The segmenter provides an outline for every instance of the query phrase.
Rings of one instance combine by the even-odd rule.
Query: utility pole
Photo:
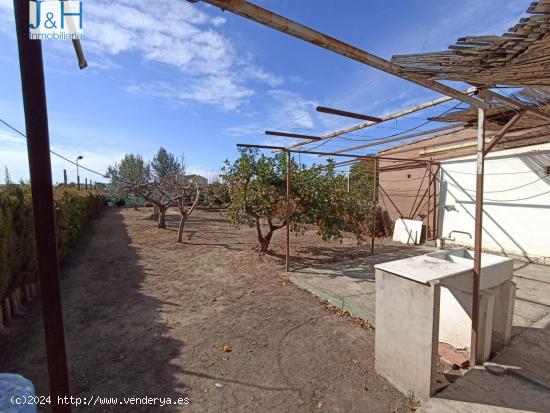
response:
[[[84,156],[80,155],[76,158],[77,174],[77,189],[80,190],[80,185],[79,168],[79,160],[83,159],[83,157]]]

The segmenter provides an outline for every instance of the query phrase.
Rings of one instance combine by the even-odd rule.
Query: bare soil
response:
[[[178,215],[168,215],[168,230],[159,230],[149,218],[151,208],[138,210],[109,208],[93,223],[80,243],[62,267],[62,290],[72,394],[81,397],[190,397],[190,404],[181,406],[118,406],[73,407],[73,411],[90,411],[289,412],[408,412],[407,399],[374,372],[374,332],[329,309],[313,296],[284,280],[284,229],[276,232],[269,255],[255,252],[256,239],[255,230],[247,227],[235,229],[217,212],[198,210],[187,221],[183,244],[175,243]],[[32,380],[41,396],[48,392],[40,304],[35,301],[9,327],[8,332],[0,337],[0,371],[17,372]],[[297,238],[292,236],[293,266],[306,266],[367,254],[368,246],[357,247],[350,237],[341,242],[323,243],[313,231]]]

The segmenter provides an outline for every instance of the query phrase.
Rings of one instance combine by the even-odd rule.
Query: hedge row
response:
[[[24,185],[9,184],[0,188],[0,303],[5,303],[5,299],[15,291],[20,292],[22,288],[27,288],[37,282],[36,253],[35,248],[30,186]],[[78,239],[84,226],[98,213],[104,203],[103,196],[95,191],[80,191],[70,188],[61,188],[54,191],[57,242],[59,259],[61,260],[67,256]]]

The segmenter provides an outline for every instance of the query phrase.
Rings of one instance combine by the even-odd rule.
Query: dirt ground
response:
[[[145,208],[139,210],[109,208],[92,224],[80,243],[62,267],[62,290],[72,394],[81,397],[189,397],[191,404],[179,406],[95,406],[94,411],[269,412],[408,412],[407,399],[374,373],[374,332],[356,325],[352,319],[328,311],[317,298],[284,281],[284,230],[277,231],[272,244],[273,255],[259,255],[255,250],[255,231],[247,227],[235,229],[217,212],[196,210],[186,225],[183,244],[176,244],[177,215],[168,216],[169,230],[159,230],[149,218],[152,210]],[[40,307],[37,299],[9,327],[8,333],[0,336],[0,371],[19,373],[34,381],[38,394],[47,394],[47,378]],[[306,266],[365,254],[369,246],[357,247],[351,238],[341,243],[324,243],[312,231],[299,238],[292,237],[293,266]],[[88,411],[93,408],[80,406],[72,411]],[[223,352],[223,345],[231,345],[232,352]]]

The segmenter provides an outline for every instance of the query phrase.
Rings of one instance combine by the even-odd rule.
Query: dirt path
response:
[[[169,230],[158,230],[148,218],[151,210],[109,209],[92,226],[78,247],[63,266],[63,294],[72,391],[75,396],[190,397],[190,405],[157,407],[111,406],[96,407],[94,411],[279,412],[407,412],[405,398],[374,373],[374,334],[356,325],[349,319],[327,312],[316,298],[281,280],[284,265],[283,244],[284,231],[278,231],[273,243],[274,257],[254,253],[255,235],[250,228],[234,229],[216,212],[196,211],[187,224],[183,244],[175,244],[176,216],[169,217]],[[36,302],[10,326],[8,334],[0,337],[0,371],[19,372],[35,382],[39,395],[48,391],[40,308]],[[352,242],[322,244],[313,233],[292,240],[298,257],[293,265],[307,265],[364,253],[364,249],[354,247]],[[231,344],[233,351],[228,353],[222,351],[223,344]],[[72,411],[90,411],[80,406]]]

